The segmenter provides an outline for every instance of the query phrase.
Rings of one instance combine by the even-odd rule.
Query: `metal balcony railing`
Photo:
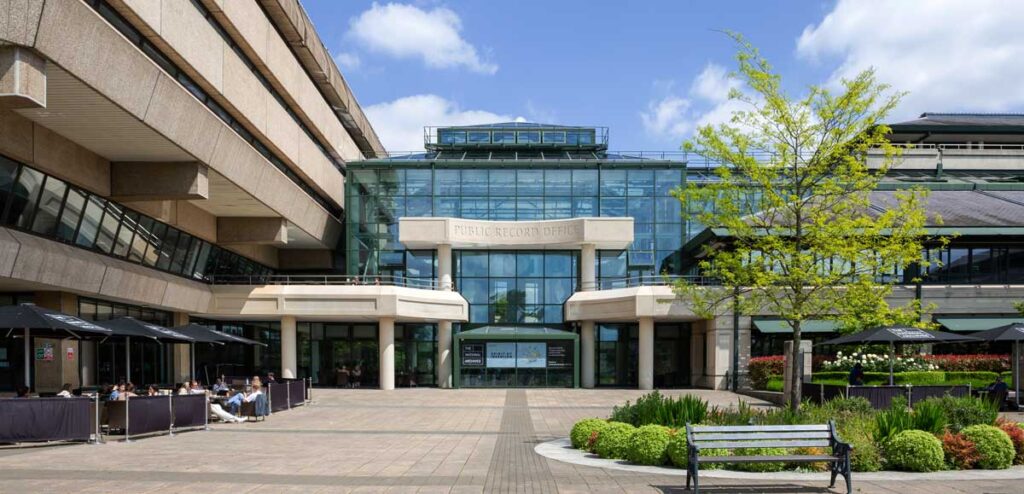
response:
[[[395,286],[434,290],[439,289],[437,281],[396,276],[321,275],[315,274],[297,274],[289,275],[276,274],[272,275],[213,275],[209,277],[210,284],[219,285],[307,285],[330,286]]]
[[[582,290],[602,290],[628,288],[646,286],[673,286],[677,281],[684,280],[694,285],[708,286],[717,284],[715,279],[709,277],[694,275],[644,275],[640,276],[614,278],[602,277],[596,283],[594,287],[587,286],[585,283],[580,283]]]

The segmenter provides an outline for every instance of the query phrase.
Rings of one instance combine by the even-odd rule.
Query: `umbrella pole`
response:
[[[190,359],[191,379],[196,379],[195,366],[195,344],[193,341],[190,345]]]
[[[131,382],[130,373],[130,337],[126,337],[125,345],[126,353],[126,384]]]
[[[890,347],[889,384],[890,386],[894,385],[894,375],[893,371],[894,367],[894,361],[895,355],[894,357],[895,347],[894,342],[890,342]]]
[[[30,329],[25,327],[24,332],[24,341],[23,345],[24,349],[24,383],[27,388],[31,389],[31,358]]]

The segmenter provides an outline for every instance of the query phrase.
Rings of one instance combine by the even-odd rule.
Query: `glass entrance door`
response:
[[[373,325],[344,325],[324,324],[324,339],[313,344],[319,344],[318,358],[320,366],[320,383],[341,387],[377,387],[379,383],[379,374],[377,328]]]

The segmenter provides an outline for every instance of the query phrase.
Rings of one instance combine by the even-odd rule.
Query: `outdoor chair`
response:
[[[240,409],[240,415],[248,419],[253,418],[258,422],[262,417],[263,419],[270,414],[269,405],[266,394],[261,393],[253,402],[242,402]]]

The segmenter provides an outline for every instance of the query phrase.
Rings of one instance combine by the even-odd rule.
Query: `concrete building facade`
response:
[[[137,385],[274,371],[286,378],[311,378],[317,385],[414,386],[515,386],[724,387],[742,379],[750,355],[777,353],[786,336],[769,314],[701,320],[668,286],[673,277],[686,276],[697,246],[722,240],[713,231],[682,218],[682,204],[669,193],[684,182],[708,180],[710,167],[682,153],[610,153],[608,128],[515,123],[426,129],[425,153],[388,154],[297,0],[0,0],[0,304],[30,302],[97,321],[125,315],[167,326],[196,322],[261,341],[266,347],[198,348],[192,377],[187,346],[133,341],[127,364],[125,343],[32,338],[32,368],[36,390],[121,381],[129,369]],[[1012,303],[1024,299],[1024,117],[930,115],[894,127],[893,140],[916,145],[882,188],[923,184],[935,190],[960,237],[939,255],[947,267],[897,291],[899,297],[917,297],[939,306],[933,316],[949,329],[972,329],[1016,317]],[[23,382],[23,342],[7,334],[0,342],[0,389]]]

